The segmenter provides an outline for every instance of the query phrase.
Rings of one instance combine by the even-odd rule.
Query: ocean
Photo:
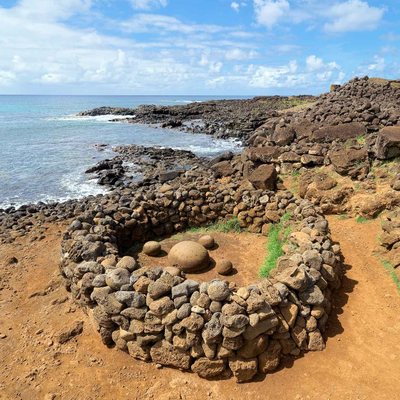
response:
[[[100,160],[114,156],[110,146],[129,144],[170,147],[176,149],[190,150],[201,156],[212,156],[228,150],[236,150],[241,146],[237,142],[215,139],[211,136],[192,134],[141,125],[112,122],[108,122],[107,117],[76,117],[78,112],[102,106],[125,107],[133,108],[142,104],[174,105],[197,101],[226,98],[227,97],[177,96],[17,96],[0,95],[0,208],[38,202],[64,201],[107,192],[105,188],[97,185],[95,180],[83,172]],[[99,151],[94,146],[101,143],[111,145],[104,151]]]

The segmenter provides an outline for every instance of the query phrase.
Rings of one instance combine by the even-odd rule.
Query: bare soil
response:
[[[241,287],[255,282],[260,279],[259,275],[259,271],[266,255],[266,237],[261,235],[244,232],[240,233],[207,232],[203,233],[189,233],[179,234],[165,240],[161,241],[162,252],[160,257],[153,257],[147,256],[143,253],[138,253],[138,260],[140,264],[145,267],[158,266],[170,266],[167,255],[172,247],[176,244],[184,240],[196,241],[202,236],[206,234],[212,236],[216,243],[215,248],[209,250],[211,261],[210,266],[207,270],[196,273],[186,274],[187,277],[200,281],[207,281],[217,278],[237,283]],[[218,274],[215,265],[224,259],[231,261],[234,267],[232,274],[228,276],[222,276]]]
[[[87,317],[70,299],[58,274],[58,266],[62,226],[50,225],[44,240],[31,243],[28,237],[20,238],[14,245],[2,245],[0,251],[0,399],[61,399],[65,400],[118,399],[174,399],[250,399],[331,400],[342,399],[353,400],[400,399],[398,381],[400,366],[400,296],[389,276],[373,254],[380,230],[378,221],[358,225],[353,219],[341,220],[336,217],[329,217],[333,238],[341,242],[347,270],[342,288],[336,296],[337,302],[329,323],[327,347],[323,352],[309,353],[293,362],[289,360],[275,373],[246,384],[237,385],[233,379],[218,381],[205,381],[193,374],[166,368],[159,370],[153,365],[134,360],[127,354],[105,347],[93,330]],[[63,344],[57,342],[59,333],[71,327],[75,321],[84,321],[83,333]],[[6,265],[6,260],[13,255],[19,259],[18,265]]]

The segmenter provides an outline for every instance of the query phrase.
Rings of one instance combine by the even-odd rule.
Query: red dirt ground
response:
[[[59,278],[58,271],[61,226],[51,225],[44,240],[31,243],[28,237],[21,239],[15,244],[0,246],[0,399],[61,399],[65,400],[120,399],[194,400],[207,399],[249,399],[332,400],[341,399],[354,400],[399,399],[400,343],[400,296],[389,276],[373,254],[379,229],[379,220],[363,224],[329,217],[334,240],[340,239],[347,266],[343,287],[337,295],[337,305],[330,319],[327,347],[323,352],[309,353],[259,381],[237,385],[233,379],[218,381],[205,381],[193,374],[166,368],[159,370],[153,365],[137,361],[119,351],[107,349],[93,331],[85,314],[72,303]],[[80,320],[84,322],[84,329],[81,335],[62,345],[56,341],[58,333]],[[20,260],[16,265],[5,265],[5,260],[14,255]]]

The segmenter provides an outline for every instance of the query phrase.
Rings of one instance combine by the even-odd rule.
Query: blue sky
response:
[[[355,75],[383,76],[390,78],[400,78],[400,9],[398,1],[350,0],[84,0],[0,0],[0,94],[211,94],[242,95],[320,93],[328,90],[329,84],[345,82]]]

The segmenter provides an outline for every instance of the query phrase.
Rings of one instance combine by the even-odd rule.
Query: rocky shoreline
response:
[[[316,98],[301,97],[300,108],[281,109],[282,104],[293,106],[298,98],[258,98],[249,100],[196,103],[186,106],[161,107],[145,106],[134,110],[135,119],[128,118],[126,122],[155,124],[228,138],[240,138],[247,144],[240,154],[225,153],[213,159],[199,157],[188,151],[136,146],[117,146],[114,159],[102,161],[85,172],[96,175],[99,184],[109,186],[110,193],[61,203],[29,205],[0,211],[0,243],[10,243],[31,231],[33,227],[44,227],[32,240],[44,238],[47,223],[67,220],[72,223],[63,236],[61,270],[67,288],[93,318],[104,343],[118,348],[141,360],[192,371],[207,379],[231,373],[241,382],[251,379],[258,373],[270,373],[277,367],[282,357],[296,357],[305,352],[324,349],[323,334],[342,274],[340,247],[332,242],[325,214],[347,212],[372,219],[383,211],[392,210],[383,226],[382,246],[396,266],[400,265],[397,251],[400,240],[398,217],[400,202],[400,166],[397,161],[400,154],[400,90],[389,81],[381,82],[367,78],[357,79]],[[185,274],[143,269],[123,252],[126,247],[234,216],[242,227],[253,233],[266,233],[270,225],[279,223],[287,213],[295,227],[271,277],[243,288],[232,286],[221,280],[201,284],[185,279]],[[101,108],[80,115],[120,114],[132,115],[133,110]],[[152,288],[163,288],[162,293],[154,294]],[[183,304],[187,312],[180,313]]]

